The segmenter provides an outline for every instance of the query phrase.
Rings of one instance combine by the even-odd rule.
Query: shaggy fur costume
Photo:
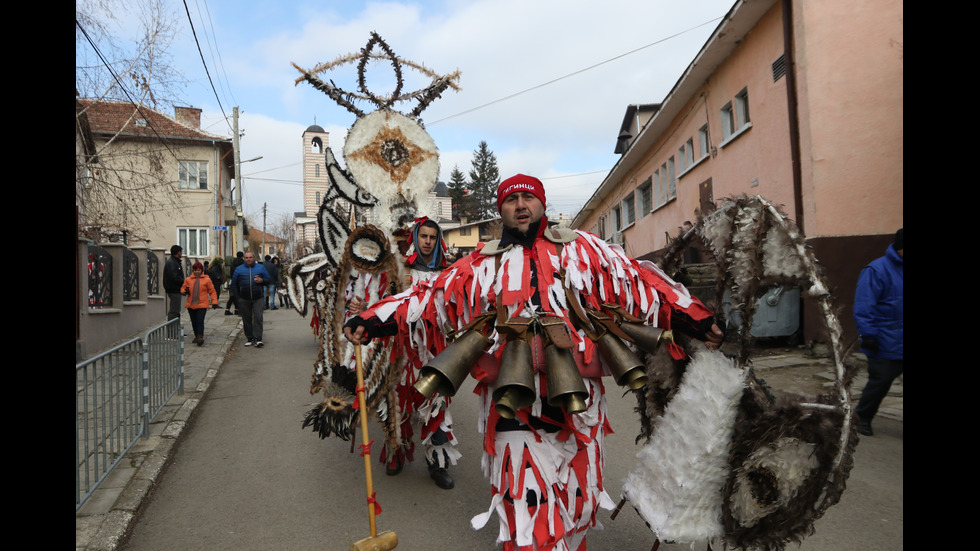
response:
[[[362,226],[350,235],[347,249],[340,259],[336,270],[316,272],[321,278],[314,277],[310,281],[314,306],[315,329],[320,339],[320,347],[311,384],[311,394],[323,393],[324,399],[320,404],[309,411],[304,419],[303,428],[310,427],[323,438],[334,434],[345,441],[351,437],[356,419],[356,390],[351,376],[354,365],[354,347],[343,336],[342,327],[346,318],[345,303],[355,297],[369,304],[400,290],[400,267],[389,250],[389,244],[383,233],[370,226]],[[400,447],[399,423],[393,386],[400,376],[399,365],[390,361],[392,350],[391,339],[376,339],[362,348],[366,405],[376,412],[386,431],[386,450],[395,451]],[[373,258],[363,258],[356,252],[358,243],[366,240],[375,240],[378,255]]]
[[[715,256],[719,270],[717,297],[730,293],[733,309],[746,321],[736,337],[740,348],[734,362],[745,371],[745,390],[741,393],[728,439],[727,474],[713,518],[724,527],[718,537],[733,548],[777,551],[813,532],[813,523],[841,497],[852,465],[852,454],[857,442],[849,395],[855,367],[845,363],[840,339],[841,329],[819,266],[799,229],[775,206],[759,196],[740,196],[723,201],[718,208],[700,221],[668,250],[668,259],[675,258],[692,239],[700,237]],[[756,300],[772,286],[800,286],[804,296],[817,302],[825,323],[835,364],[836,383],[833,391],[817,398],[773,390],[749,368],[753,344],[750,332]],[[681,429],[671,413],[686,387],[689,364],[659,354],[645,357],[650,382],[638,403],[642,429],[638,440],[657,441],[661,447],[681,449],[671,436]],[[699,462],[688,470],[676,469],[680,479],[651,480],[649,489],[658,497],[643,496],[653,502],[675,503],[677,497],[668,489],[717,475],[715,463]],[[714,531],[684,532],[681,526],[651,523],[653,530],[667,538],[715,540]]]

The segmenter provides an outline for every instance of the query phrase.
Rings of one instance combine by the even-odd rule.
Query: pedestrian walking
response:
[[[184,282],[181,288],[181,294],[187,296],[186,305],[195,337],[192,342],[200,346],[204,343],[204,328],[205,316],[209,305],[215,309],[219,308],[218,296],[210,277],[204,273],[204,266],[199,262],[195,262],[192,267],[192,274]]]
[[[205,272],[211,280],[212,283],[218,296],[219,305],[221,301],[220,297],[222,285],[224,281],[224,276],[223,259],[217,256],[211,264],[210,269],[205,266]]]
[[[259,349],[265,345],[262,340],[263,332],[263,314],[265,302],[265,289],[271,279],[266,269],[260,264],[256,263],[254,254],[250,251],[244,253],[243,258],[244,263],[236,268],[232,275],[231,285],[235,290],[239,310],[243,319],[243,330],[246,336],[245,346],[254,346]]]
[[[885,256],[878,258],[861,270],[855,295],[854,315],[861,342],[861,350],[868,358],[868,381],[862,393],[856,412],[858,419],[858,433],[867,436],[873,436],[871,423],[882,401],[887,394],[895,378],[903,373],[903,282],[904,238],[903,229],[898,229],[892,244],[887,248]]]
[[[168,298],[168,321],[179,318],[182,299],[181,294],[181,289],[185,278],[182,263],[182,247],[174,244],[171,248],[171,253],[170,257],[166,262],[164,268],[163,280],[164,288]]]
[[[234,285],[230,283],[229,286],[229,298],[226,306],[225,315],[239,315],[236,290]],[[229,276],[233,275],[238,266],[244,264],[244,253],[240,250],[233,261],[229,271]],[[233,304],[235,308],[234,312],[230,311]]]
[[[280,307],[292,307],[287,290],[288,271],[285,265],[277,257],[273,259],[279,270],[278,292],[277,293]]]
[[[265,308],[274,310],[278,308],[275,301],[276,288],[279,278],[279,273],[278,266],[275,261],[270,255],[266,255],[263,265],[271,278],[265,288],[266,293]]]

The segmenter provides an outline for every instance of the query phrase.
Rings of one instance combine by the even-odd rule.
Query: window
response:
[[[321,203],[321,192],[317,191],[315,195],[315,201],[316,205],[320,205]]]
[[[636,219],[635,206],[635,197],[633,191],[622,201],[623,226],[628,226],[634,223]]]
[[[318,137],[314,137],[311,142],[311,152],[315,154],[320,154],[322,151],[322,140]]]
[[[699,158],[703,158],[709,154],[708,128],[707,124],[699,128]]]
[[[640,210],[640,217],[644,216],[651,211],[653,207],[652,192],[652,176],[647,178],[647,180],[637,188],[639,196]]]
[[[196,161],[178,161],[178,173],[179,189],[191,189],[195,190],[200,189],[205,191],[208,187],[208,163]]]
[[[597,234],[600,239],[606,239],[606,218],[604,215],[599,217],[597,230]]]
[[[661,192],[663,185],[663,176],[666,172],[665,165],[656,170],[654,174],[654,191],[653,196],[654,202],[654,206],[658,207],[663,204],[663,200]]]
[[[722,134],[722,139],[726,140],[734,134],[735,126],[734,113],[732,109],[732,104],[730,101],[722,108],[721,112]]]
[[[623,225],[622,211],[621,206],[617,206],[612,209],[614,226],[614,231],[619,231],[622,229]]]
[[[694,153],[693,138],[688,140],[679,148],[677,157],[678,161],[678,173],[682,174],[687,170],[693,167],[694,163]]]
[[[750,123],[747,89],[744,88],[735,96],[736,120],[739,129],[740,129],[746,126]]]
[[[721,109],[722,136],[723,143],[751,126],[747,88],[743,88],[735,97],[733,102],[728,103]]]
[[[673,156],[654,173],[654,192],[653,194],[654,208],[660,207],[672,199],[676,198],[676,187],[675,160]]]
[[[208,250],[208,232],[207,228],[178,228],[178,243],[182,248],[185,255],[191,257],[205,257],[210,256]]]
[[[471,228],[469,227],[461,227],[459,231],[460,231],[460,236],[470,236],[471,234]]]
[[[315,167],[315,177],[319,178],[320,176],[320,168],[319,164],[316,164]]]

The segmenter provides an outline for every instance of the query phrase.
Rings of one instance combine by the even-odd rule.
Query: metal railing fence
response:
[[[178,318],[148,330],[143,338],[135,338],[76,365],[76,513],[112,470],[139,439],[148,437],[150,423],[175,393],[184,392],[184,348],[183,329]]]

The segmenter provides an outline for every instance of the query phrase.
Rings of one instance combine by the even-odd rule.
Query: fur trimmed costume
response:
[[[410,339],[397,349],[395,356],[404,362],[394,392],[397,397],[399,425],[400,446],[396,453],[400,454],[399,459],[414,460],[415,443],[413,439],[415,428],[419,428],[419,439],[424,448],[425,458],[430,471],[455,465],[462,454],[457,450],[458,442],[452,430],[453,420],[448,410],[452,398],[439,395],[426,398],[412,386],[418,381],[425,354],[421,354]],[[446,265],[444,257],[445,249],[441,228],[433,223],[437,232],[436,243],[429,264],[424,261],[416,247],[419,229],[429,218],[423,217],[416,220],[407,240],[409,248],[406,253],[405,266],[410,275],[409,288],[423,281],[429,282],[437,278]],[[373,304],[378,301],[371,301],[366,304]],[[382,462],[387,462],[383,456]]]
[[[646,444],[637,456],[637,465],[624,483],[623,494],[660,539],[677,543],[722,542],[729,548],[780,551],[790,542],[799,542],[813,531],[814,522],[841,497],[852,466],[852,454],[857,442],[849,396],[855,368],[845,362],[840,327],[820,267],[798,228],[774,205],[759,196],[740,196],[724,200],[666,251],[665,269],[688,241],[698,235],[712,252],[718,265],[717,297],[730,293],[732,307],[743,320],[752,320],[756,302],[770,286],[799,286],[804,297],[814,300],[822,313],[835,366],[836,384],[830,393],[811,397],[772,389],[750,368],[752,348],[751,323],[744,323],[735,337],[739,352],[731,359],[716,353],[699,353],[689,362],[675,362],[658,355],[646,358],[649,384],[637,403]]]
[[[493,343],[470,373],[476,378],[481,407],[479,429],[484,435],[483,471],[492,483],[491,508],[471,521],[479,529],[496,513],[500,524],[498,539],[506,550],[584,550],[587,529],[601,526],[595,516],[599,508],[612,509],[614,505],[606,491],[603,479],[603,441],[610,428],[606,414],[605,390],[601,376],[610,374],[593,341],[573,323],[571,310],[618,308],[648,325],[698,334],[712,320],[710,311],[651,263],[629,259],[621,249],[585,232],[547,230],[547,219],[543,217],[531,247],[515,243],[501,248],[495,241],[455,263],[430,282],[421,282],[410,290],[379,302],[361,316],[372,337],[395,333],[404,348],[415,347],[423,363],[445,350],[444,331],[454,335],[483,313],[494,313],[498,319],[539,320],[546,316],[559,318],[567,329],[574,358],[586,387],[585,411],[572,415],[544,399],[547,380],[543,338],[538,332],[528,336],[533,349],[536,397],[531,405],[517,410],[514,419],[502,419],[492,397],[500,360],[511,337],[493,327],[488,336]],[[683,358],[683,350],[674,347],[670,353]]]

